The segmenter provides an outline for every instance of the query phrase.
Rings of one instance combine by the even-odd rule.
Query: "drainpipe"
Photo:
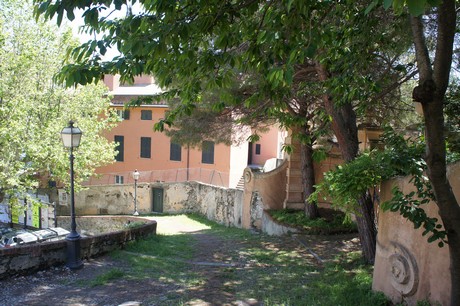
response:
[[[189,180],[189,174],[190,158],[190,146],[191,145],[187,144],[187,161],[186,178],[187,183]]]

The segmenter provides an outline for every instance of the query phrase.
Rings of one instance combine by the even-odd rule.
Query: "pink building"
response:
[[[190,148],[171,142],[169,137],[164,134],[153,130],[154,124],[164,117],[168,108],[167,104],[145,105],[133,108],[125,109],[123,105],[138,96],[147,96],[159,93],[161,89],[155,85],[152,77],[146,76],[136,77],[133,85],[127,86],[120,84],[119,76],[108,75],[103,78],[112,96],[112,107],[116,109],[122,121],[105,136],[109,139],[118,142],[118,154],[113,164],[99,168],[97,172],[98,176],[90,180],[89,185],[108,184],[122,184],[133,183],[132,174],[136,168],[141,174],[139,182],[150,182],[163,181],[167,182],[190,181],[197,181],[225,187],[235,188],[249,163],[263,166],[266,160],[274,158],[281,158],[282,134],[276,128],[263,135],[258,143],[252,144],[247,143],[229,146],[208,141],[203,141],[201,149]]]

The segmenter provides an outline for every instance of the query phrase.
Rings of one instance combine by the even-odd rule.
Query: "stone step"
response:
[[[244,178],[244,174],[240,179],[237,184],[236,189],[243,190],[244,190],[244,184],[245,186]]]
[[[286,186],[286,190],[289,192],[299,193],[303,192],[303,189],[301,184],[294,184],[294,183],[290,181],[288,185]]]
[[[305,207],[303,202],[286,202],[285,204],[285,208],[288,209],[303,210],[304,208]]]
[[[302,192],[288,192],[286,201],[289,202],[302,202],[304,201],[303,194]]]
[[[301,177],[302,173],[301,173],[300,169],[298,169],[288,168],[287,172],[287,176],[290,177]]]
[[[300,177],[293,176],[289,176],[288,179],[289,184],[294,186],[295,190],[297,190],[302,187],[302,178]]]
[[[300,161],[289,161],[289,168],[294,169],[300,169]]]

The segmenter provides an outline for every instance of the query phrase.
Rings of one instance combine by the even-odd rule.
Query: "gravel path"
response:
[[[122,278],[104,285],[91,287],[86,285],[97,276],[114,269],[123,269],[123,263],[115,260],[108,256],[104,256],[84,262],[84,268],[73,272],[65,267],[54,268],[31,275],[12,278],[0,281],[0,306],[31,305],[73,305],[77,306],[114,305],[175,305],[167,301],[173,293],[177,295],[182,289],[179,285],[157,281],[158,277],[145,280],[136,280]],[[192,272],[200,273],[206,276],[207,282],[204,288],[191,289],[187,294],[187,302],[179,305],[260,305],[257,301],[249,299],[242,301],[236,300],[233,292],[227,292],[223,281],[218,272],[228,266],[244,264],[244,258],[239,262],[234,262],[230,264],[228,255],[238,247],[244,248],[244,244],[239,246],[230,241],[222,241],[219,237],[201,233],[209,227],[184,216],[175,216],[165,217],[147,217],[158,221],[158,233],[162,234],[195,233],[197,251],[192,263]],[[331,238],[308,236],[287,237],[278,239],[287,246],[301,246],[305,252],[305,256],[311,256],[312,261],[319,265],[332,258],[333,254],[342,250],[356,249],[358,245],[353,235],[345,235],[341,237],[337,236]]]

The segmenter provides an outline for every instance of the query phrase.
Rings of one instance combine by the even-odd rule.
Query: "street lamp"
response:
[[[80,240],[81,238],[79,234],[76,230],[75,211],[74,181],[74,160],[73,149],[78,147],[80,143],[82,132],[78,127],[74,127],[74,122],[69,120],[69,126],[62,129],[61,133],[61,137],[64,147],[70,149],[70,153],[69,157],[70,163],[70,172],[71,188],[70,201],[71,211],[71,232],[66,236],[67,246],[67,267],[71,269],[78,269],[82,267],[83,263],[80,257]]]
[[[136,169],[133,174],[134,182],[134,211],[133,215],[136,216],[140,215],[139,214],[137,210],[137,182],[140,176],[140,174],[137,169]]]

